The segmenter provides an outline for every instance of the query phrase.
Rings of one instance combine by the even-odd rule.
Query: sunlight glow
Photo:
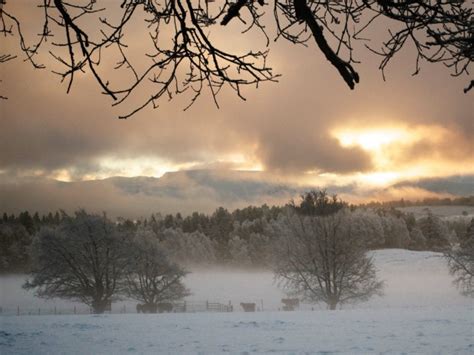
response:
[[[340,142],[342,147],[349,147],[358,146],[367,151],[379,151],[384,147],[392,144],[405,142],[413,140],[413,135],[406,130],[401,128],[378,128],[380,129],[360,130],[334,131],[333,134]]]
[[[167,173],[192,168],[197,162],[193,162],[176,164],[166,160],[153,157],[127,158],[107,157],[99,160],[98,164],[99,168],[97,174],[94,176],[85,176],[84,179],[96,178],[105,178],[113,176],[134,177],[139,176],[160,177]]]
[[[332,130],[332,135],[339,141],[341,146],[347,148],[359,148],[365,151],[371,158],[373,166],[371,171],[363,172],[347,175],[348,180],[356,181],[362,185],[382,187],[390,185],[403,180],[433,176],[443,175],[444,173],[440,166],[450,167],[449,162],[437,160],[435,161],[431,158],[422,160],[418,159],[413,161],[402,159],[413,145],[421,142],[428,143],[435,143],[444,139],[449,132],[444,127],[434,126],[418,126],[412,127],[393,124],[388,126],[378,127],[342,127]]]
[[[390,184],[395,182],[400,179],[402,175],[401,173],[395,172],[375,172],[373,173],[361,174],[360,176],[360,180],[368,184],[373,185],[382,186]]]
[[[65,169],[61,169],[53,172],[49,177],[55,180],[65,182],[69,182],[73,180],[69,171]],[[43,174],[38,175],[39,176]]]
[[[68,169],[57,169],[47,174],[45,171],[40,170],[31,172],[30,175],[35,176],[45,176],[48,178],[63,182],[92,180],[101,179],[118,176],[125,177],[134,177],[141,176],[158,178],[169,172],[174,172],[183,170],[202,169],[223,169],[241,171],[263,171],[263,167],[259,162],[249,158],[244,155],[239,153],[233,154],[225,154],[212,160],[211,156],[207,162],[194,161],[178,163],[152,156],[135,158],[125,158],[110,156],[102,157],[96,160],[96,169],[92,172],[82,172],[72,167]]]

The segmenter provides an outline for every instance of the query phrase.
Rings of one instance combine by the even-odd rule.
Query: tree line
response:
[[[473,295],[474,255],[474,218],[468,223],[465,232],[458,238],[453,230],[450,235],[446,224],[428,210],[426,216],[418,220],[411,215],[395,210],[368,210],[364,208],[352,208],[335,196],[330,196],[324,191],[312,191],[303,195],[296,204],[293,200],[275,214],[277,208],[251,207],[231,213],[220,207],[211,217],[195,214],[187,217],[154,215],[149,219],[135,221],[123,220],[112,221],[105,215],[90,214],[81,209],[72,216],[62,213],[58,224],[42,226],[34,235],[27,251],[30,259],[29,278],[23,287],[35,290],[37,296],[47,298],[64,298],[82,302],[88,305],[97,313],[103,313],[110,303],[123,297],[131,298],[143,303],[140,307],[154,313],[162,303],[170,304],[190,294],[183,281],[187,266],[195,264],[235,264],[239,266],[262,266],[272,269],[276,279],[287,294],[309,302],[324,302],[331,310],[343,304],[365,301],[375,295],[383,295],[383,282],[379,280],[369,251],[373,249],[391,247],[442,251],[447,258],[450,272],[455,276],[455,282],[463,294]],[[219,234],[220,238],[210,238],[209,230]]]
[[[149,229],[161,243],[167,246],[176,260],[185,265],[202,264],[225,264],[252,267],[267,267],[271,252],[269,246],[276,239],[270,225],[289,209],[295,209],[304,214],[329,214],[343,207],[350,209],[355,216],[353,224],[365,232],[369,249],[386,248],[405,248],[415,250],[437,250],[457,241],[465,235],[470,222],[469,217],[465,216],[448,219],[440,219],[427,209],[424,217],[416,219],[412,213],[401,212],[394,207],[396,202],[373,205],[349,205],[328,194],[324,191],[314,191],[303,195],[299,203],[291,202],[284,206],[250,206],[232,211],[219,207],[210,215],[197,212],[184,216],[179,213],[163,215],[159,213],[153,214],[149,217],[135,220],[119,218],[113,222],[134,232],[141,229]],[[23,272],[29,270],[31,259],[30,253],[33,236],[45,227],[56,227],[66,218],[71,217],[63,211],[41,215],[25,211],[17,215],[4,213],[0,223],[0,272]]]

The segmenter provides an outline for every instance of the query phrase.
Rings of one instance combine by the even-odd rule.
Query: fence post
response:
[[[185,314],[187,310],[187,308],[186,301],[184,301],[184,305],[183,308]]]
[[[41,310],[42,309],[38,308],[38,315],[41,315]]]
[[[210,310],[209,309],[209,303],[207,299],[206,301],[206,311]]]
[[[74,314],[76,314],[76,306],[74,306]]]
[[[21,315],[20,314],[20,309],[18,305],[17,307],[17,316]]]
[[[54,306],[54,315],[58,314],[57,313],[56,306]]]

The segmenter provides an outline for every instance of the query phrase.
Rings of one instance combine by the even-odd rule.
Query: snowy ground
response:
[[[460,308],[427,308],[419,310],[400,309],[382,310],[360,310],[297,312],[217,313],[170,314],[160,315],[139,315],[133,314],[97,316],[38,316],[4,317],[0,334],[0,353],[37,354],[57,353],[72,354],[153,353],[181,354],[200,353],[204,354],[229,352],[233,353],[272,352],[295,353],[358,353],[362,354],[383,353],[472,354],[474,347],[471,317],[467,314],[468,310]]]
[[[362,304],[331,312],[317,306],[313,312],[307,304],[298,312],[277,312],[282,294],[273,283],[272,273],[223,270],[197,271],[189,275],[186,282],[193,292],[189,301],[211,300],[226,303],[230,301],[235,305],[241,302],[263,300],[265,312],[201,313],[144,315],[130,314],[116,314],[99,316],[87,315],[25,316],[4,315],[0,317],[0,354],[93,353],[187,353],[259,353],[270,352],[293,353],[347,353],[370,354],[375,353],[474,354],[474,313],[473,300],[459,295],[453,287],[443,259],[438,254],[427,252],[412,252],[400,250],[383,250],[374,252],[374,258],[382,279],[386,281],[385,296]],[[21,278],[1,278],[0,303],[4,308],[16,306],[35,308],[44,304],[20,289]],[[53,303],[59,307],[67,303]]]
[[[416,218],[422,217],[427,215],[427,210],[429,210],[435,215],[442,218],[445,217],[459,217],[465,214],[469,219],[474,217],[474,206],[455,206],[412,206],[408,207],[398,208],[397,209],[407,213],[413,213]]]

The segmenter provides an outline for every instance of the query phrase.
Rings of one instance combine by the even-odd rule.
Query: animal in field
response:
[[[147,303],[143,304],[137,304],[136,309],[138,314],[139,313],[157,313],[157,304],[150,303]]]
[[[255,312],[256,307],[256,303],[240,303],[241,307],[243,308],[244,312]]]
[[[159,313],[163,313],[167,312],[168,313],[173,311],[173,304],[169,302],[162,302],[157,304],[157,309]]]
[[[283,299],[280,301],[284,304],[283,309],[285,311],[294,311],[295,307],[299,307],[300,303],[299,299],[295,298],[285,298],[287,299]]]

